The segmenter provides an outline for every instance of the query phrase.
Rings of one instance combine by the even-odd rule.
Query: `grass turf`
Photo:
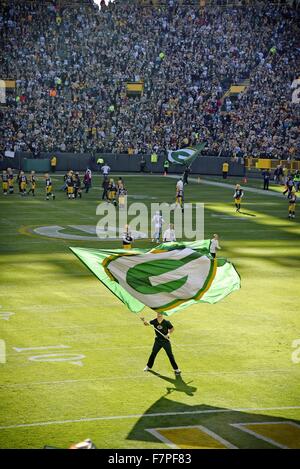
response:
[[[119,241],[105,242],[74,241],[44,237],[30,232],[34,227],[53,225],[96,225],[99,218],[95,212],[101,197],[101,179],[95,176],[92,190],[80,200],[68,200],[58,189],[61,185],[61,176],[55,175],[56,201],[45,200],[41,181],[38,185],[36,197],[0,196],[1,227],[0,234],[1,269],[0,274],[0,338],[6,343],[7,361],[1,366],[0,448],[41,448],[45,445],[65,447],[86,438],[91,438],[99,448],[166,448],[165,444],[146,429],[192,425],[202,425],[239,448],[275,448],[275,444],[246,433],[230,424],[270,421],[300,421],[299,377],[300,363],[292,363],[293,341],[300,338],[298,303],[300,244],[300,223],[287,219],[287,202],[284,198],[270,197],[266,194],[245,192],[242,215],[235,215],[232,189],[191,183],[185,189],[186,202],[205,202],[205,236],[209,238],[214,231],[220,234],[221,254],[234,262],[242,278],[242,288],[217,305],[196,305],[170,317],[175,328],[173,348],[176,359],[183,372],[181,378],[176,379],[163,351],[158,355],[154,369],[157,374],[143,372],[153,341],[153,332],[147,328],[92,276],[68,249],[69,245],[87,247],[120,247]],[[174,179],[157,176],[134,177],[127,174],[125,180],[130,196],[139,196],[148,204],[152,201],[174,202]],[[147,239],[135,242],[138,247],[153,247]],[[149,320],[154,315],[147,309],[144,314]],[[6,311],[15,313],[7,318]],[[21,350],[34,347],[45,349]]]

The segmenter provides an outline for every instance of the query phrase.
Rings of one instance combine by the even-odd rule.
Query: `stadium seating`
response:
[[[284,159],[299,157],[299,106],[292,103],[291,84],[299,71],[299,49],[297,45],[299,10],[289,4],[272,4],[268,2],[239,2],[233,6],[223,2],[187,2],[172,0],[149,2],[118,0],[99,10],[92,0],[81,2],[57,2],[45,4],[40,2],[17,2],[9,0],[0,5],[0,19],[4,40],[1,63],[1,80],[15,80],[16,86],[14,93],[9,92],[0,112],[4,125],[1,134],[1,149],[40,152],[62,151],[81,153],[125,153],[132,147],[139,153],[161,152],[206,141],[206,154],[224,156],[235,154]],[[133,91],[135,97],[130,96],[130,83],[142,83]],[[227,108],[222,98],[227,92],[231,95]]]

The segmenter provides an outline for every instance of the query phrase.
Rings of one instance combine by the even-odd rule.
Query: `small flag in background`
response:
[[[174,242],[164,243],[152,250],[140,249],[125,250],[121,249],[110,250],[104,249],[70,248],[79,259],[96,275],[98,279],[134,313],[139,313],[146,305],[155,311],[161,312],[168,316],[174,313],[194,304],[203,302],[212,304],[221,300],[234,291],[240,289],[240,277],[232,263],[223,258],[213,259],[209,252],[210,240],[190,242]]]
[[[177,151],[168,150],[168,159],[170,163],[184,165],[191,165],[192,162],[200,155],[202,150],[204,149],[206,144],[202,142],[202,144],[197,145],[194,147],[188,147],[181,149],[175,150]]]

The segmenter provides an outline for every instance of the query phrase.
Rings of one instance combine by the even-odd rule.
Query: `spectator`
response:
[[[37,152],[44,151],[91,152],[125,153],[130,147],[138,154],[161,153],[165,148],[176,149],[206,141],[206,153],[212,155],[232,156],[238,147],[243,154],[274,158],[296,158],[300,156],[299,122],[299,106],[293,104],[289,85],[299,74],[299,60],[297,28],[300,12],[287,3],[248,2],[242,6],[230,7],[208,5],[200,11],[198,3],[175,2],[166,8],[143,7],[140,2],[127,1],[110,3],[100,10],[89,0],[72,9],[63,1],[59,10],[42,2],[16,2],[9,0],[0,5],[1,30],[4,38],[1,62],[2,75],[16,77],[17,98],[7,97],[5,117],[1,134],[1,147],[8,149],[16,144],[23,150]],[[130,99],[126,94],[126,82],[143,78],[144,84],[143,95],[138,99]],[[224,96],[232,83],[239,83],[246,79],[250,80],[249,88],[236,99]]]

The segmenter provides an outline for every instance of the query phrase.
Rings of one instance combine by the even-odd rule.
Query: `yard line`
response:
[[[60,385],[82,383],[92,382],[99,381],[106,381],[127,380],[132,379],[134,380],[139,379],[140,381],[142,375],[143,376],[147,379],[155,378],[149,374],[145,375],[144,371],[143,374],[130,375],[124,376],[112,376],[92,378],[87,378],[71,380],[48,381],[32,382],[26,383],[22,383],[0,384],[0,388],[17,388],[48,385]],[[256,374],[281,373],[294,372],[294,369],[279,369],[275,370],[263,369],[261,370],[251,370],[229,371],[220,371],[186,372],[184,376],[195,376],[220,375],[231,375]],[[169,374],[166,370],[161,372],[162,375]]]
[[[85,418],[72,419],[49,421],[44,422],[28,423],[0,426],[0,430],[34,427],[54,425],[99,421],[103,421],[127,419],[148,418],[170,416],[175,416],[195,414],[209,414],[218,413],[241,412],[255,412],[279,410],[296,410],[300,409],[300,406],[284,406],[282,407],[251,408],[216,409],[200,410],[199,411],[195,410],[176,412],[163,412],[159,413],[139,414],[124,415],[112,416],[104,416]]]
[[[23,352],[40,350],[57,349],[61,349],[70,348],[70,346],[63,345],[61,344],[62,345],[48,346],[39,346],[22,348],[16,347],[11,347],[17,352]]]
[[[197,178],[189,177],[189,181],[199,184],[201,184],[213,186],[220,187],[232,190],[234,190],[236,186],[235,184],[228,184],[220,182],[215,181],[211,181],[203,179],[198,180]],[[249,187],[249,186],[244,185],[244,187],[247,187],[247,192],[251,192],[257,194],[272,196],[278,197],[282,198],[282,193],[273,191],[267,191],[262,189]],[[174,179],[178,179],[178,175],[170,175],[167,177]]]

